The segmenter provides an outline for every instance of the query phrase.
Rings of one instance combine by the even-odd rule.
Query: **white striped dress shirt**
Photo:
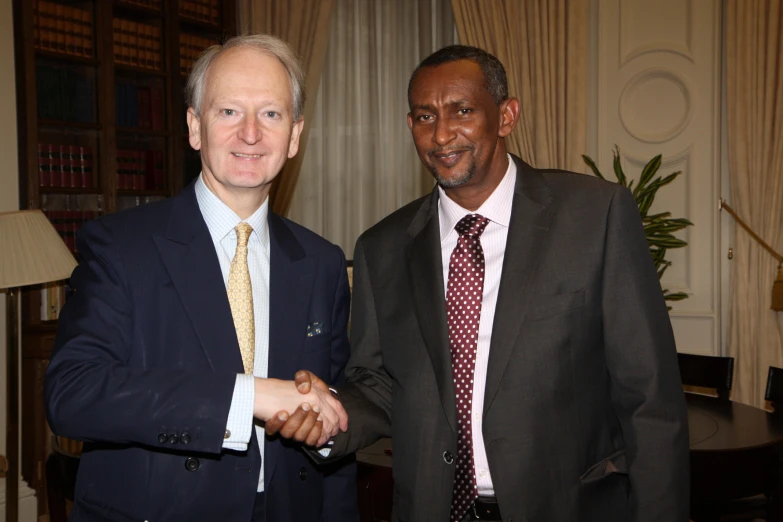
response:
[[[485,449],[482,431],[483,423],[482,413],[483,409],[490,344],[510,219],[516,178],[516,165],[508,155],[509,166],[502,181],[485,202],[474,212],[466,210],[450,199],[442,188],[438,187],[439,193],[439,213],[444,289],[448,289],[448,274],[450,257],[458,242],[458,234],[453,228],[466,215],[476,213],[488,218],[490,221],[480,239],[485,258],[485,276],[480,321],[479,326],[472,401],[473,419],[472,439],[478,494],[482,496],[495,496]]]
[[[254,377],[266,378],[268,374],[269,320],[270,243],[268,225],[268,197],[257,211],[244,221],[213,193],[204,182],[202,173],[196,183],[195,190],[199,208],[210,232],[219,261],[224,284],[227,285],[231,263],[236,252],[237,244],[236,226],[243,221],[249,224],[253,229],[248,242],[248,265],[252,288],[255,329],[255,351],[253,375],[238,374],[226,427],[227,438],[223,442],[224,448],[240,451],[247,451],[253,427],[255,426],[263,464],[264,452],[264,429],[254,423],[253,409],[254,403]],[[257,491],[263,491],[264,477],[262,464],[259,478]]]

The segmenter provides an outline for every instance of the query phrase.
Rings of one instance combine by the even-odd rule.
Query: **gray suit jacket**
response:
[[[586,175],[549,170],[536,170],[515,158],[518,173],[489,356],[485,398],[483,433],[493,483],[503,520],[518,522],[676,522],[688,520],[689,464],[687,417],[671,326],[635,204],[629,190]],[[448,454],[456,454],[456,413],[445,309],[438,213],[438,190],[390,215],[359,238],[355,252],[351,355],[341,396],[349,415],[349,432],[336,437],[332,458],[360,449],[384,435],[393,437],[394,521],[448,521],[454,466]]]

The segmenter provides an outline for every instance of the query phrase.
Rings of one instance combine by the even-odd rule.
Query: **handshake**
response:
[[[269,435],[279,434],[281,437],[298,441],[310,446],[320,447],[341,431],[345,432],[348,427],[348,416],[342,405],[324,381],[308,370],[301,370],[296,373],[294,381],[285,381],[277,379],[255,379],[255,391],[254,416],[265,422],[265,432]]]

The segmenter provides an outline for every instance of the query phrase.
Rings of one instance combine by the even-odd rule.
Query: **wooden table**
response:
[[[360,516],[360,522],[378,522],[391,520],[393,481],[392,474],[391,439],[383,438],[372,445],[356,453],[357,468],[358,501]]]
[[[695,394],[686,393],[691,453],[691,488],[692,518],[697,522],[716,520],[721,501],[747,497],[767,492],[778,482],[779,455],[783,454],[783,414],[776,416],[763,410],[746,405]],[[391,456],[386,451],[392,447],[389,439],[384,439],[357,453],[359,468],[359,498],[362,521],[389,520],[391,509]],[[776,511],[780,506],[772,505],[769,520],[783,520],[783,511]]]
[[[698,522],[717,519],[722,503],[728,500],[748,497],[770,492],[777,499],[777,493],[772,489],[781,486],[778,480],[781,451],[783,447],[783,415],[775,416],[761,409],[742,404],[699,395],[686,393],[690,437],[691,459],[691,501],[692,518]],[[783,512],[779,511],[778,501],[770,507],[770,520],[783,520]]]

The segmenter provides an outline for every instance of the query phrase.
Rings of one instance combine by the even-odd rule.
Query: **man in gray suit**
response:
[[[360,237],[355,249],[351,355],[340,397],[349,416],[349,429],[335,437],[328,460],[359,450],[383,436],[393,437],[394,521],[487,520],[561,522],[679,522],[688,520],[689,462],[687,418],[671,325],[634,200],[628,189],[586,175],[533,168],[507,152],[504,140],[516,126],[521,105],[508,95],[504,67],[494,56],[473,47],[453,46],[436,52],[419,65],[410,79],[408,121],[419,156],[438,182],[432,193],[391,214]],[[295,413],[286,421],[269,422],[266,429],[302,440],[302,412]],[[321,387],[323,383],[310,373],[298,378]]]

